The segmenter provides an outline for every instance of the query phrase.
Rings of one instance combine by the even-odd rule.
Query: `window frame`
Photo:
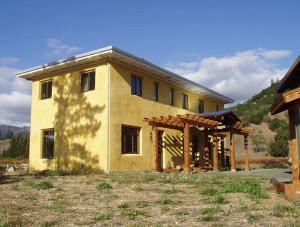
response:
[[[132,74],[131,77],[131,93],[132,95],[136,95],[142,97],[142,78],[141,78],[137,76]]]
[[[141,128],[139,127],[134,126],[122,125],[121,128],[121,154],[124,155],[139,155],[140,153],[140,138]],[[132,151],[127,150],[128,148]],[[133,144],[128,144],[131,143]]]
[[[48,81],[43,81],[39,84],[41,84],[40,87],[40,99],[43,100],[52,98],[52,80],[46,80]],[[43,98],[44,93],[45,95]],[[45,88],[45,92],[44,90]]]
[[[154,93],[154,98],[153,96],[154,100],[154,101],[158,101],[159,97],[158,99],[159,91],[158,92],[159,88],[159,84],[156,82],[154,82],[154,88],[153,86],[154,91],[153,89]]]
[[[198,113],[204,113],[205,110],[204,105],[205,105],[204,102],[205,104],[204,100],[200,99],[198,99]]]
[[[188,95],[184,93],[182,93],[182,107],[183,109],[187,109],[188,110],[189,109],[189,105],[188,100],[189,102],[188,97]]]
[[[42,159],[54,159],[55,145],[54,147],[55,141],[55,135],[54,128],[49,128],[51,129],[43,129],[42,132]],[[50,142],[45,141],[45,140],[47,136],[53,136],[53,141],[52,143]],[[51,149],[50,152],[48,149]],[[47,143],[49,144],[44,144]],[[52,135],[51,133],[52,131]],[[52,149],[51,147],[52,145]],[[50,148],[49,147],[50,145]]]
[[[95,90],[96,74],[95,70],[92,71],[85,72],[81,72],[80,75],[80,81],[81,93],[82,93]],[[84,84],[87,83],[86,85]]]
[[[174,103],[174,88],[170,88],[170,105],[172,105],[173,107]]]

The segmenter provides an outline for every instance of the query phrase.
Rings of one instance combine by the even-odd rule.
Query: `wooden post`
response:
[[[224,141],[224,137],[221,137],[221,168],[224,168],[225,166],[225,154]]]
[[[289,121],[290,139],[290,146],[292,158],[292,174],[293,180],[299,180],[299,166],[298,155],[296,134],[295,125],[295,111],[289,109],[288,113],[289,117]]]
[[[189,173],[190,171],[190,134],[189,123],[185,123],[184,132],[184,171]]]
[[[232,128],[230,131],[230,142],[231,158],[230,156],[231,160],[230,158],[231,162],[231,171],[236,171],[235,155],[235,151],[234,138],[234,133],[232,132]]]
[[[245,169],[246,171],[250,171],[249,158],[248,143],[248,136],[246,135],[244,135],[244,140],[245,156]]]
[[[152,153],[152,170],[154,171],[158,171],[158,131],[157,126],[153,126],[152,131],[152,140],[153,144]]]
[[[206,130],[205,133],[205,137],[204,135],[205,139],[204,137],[205,141],[205,151],[204,149],[205,157],[205,162],[204,169],[208,170],[209,168],[210,170],[209,161],[209,155],[208,140],[208,134]]]
[[[213,136],[213,171],[217,171],[219,170],[218,163],[218,148],[217,150],[218,142],[217,138],[214,134]]]

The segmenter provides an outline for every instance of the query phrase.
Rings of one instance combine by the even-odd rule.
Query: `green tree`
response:
[[[262,134],[258,133],[259,134],[255,133],[257,134],[252,134],[250,135],[250,139],[251,139],[253,144],[255,145],[254,150],[254,152],[259,152],[265,150],[265,146],[266,142],[265,138]]]
[[[277,131],[277,135],[276,133],[274,140],[270,142],[269,149],[270,154],[274,157],[287,157],[289,153],[289,148],[288,143],[289,137],[289,133],[285,126],[281,126]]]

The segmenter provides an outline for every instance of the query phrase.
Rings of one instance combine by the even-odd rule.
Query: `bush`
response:
[[[114,188],[112,186],[105,182],[101,182],[103,183],[99,183],[96,187],[96,189],[101,190],[105,190]]]

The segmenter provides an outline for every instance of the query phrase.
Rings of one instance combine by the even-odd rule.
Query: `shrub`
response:
[[[96,187],[96,189],[101,190],[106,190],[114,188],[113,187],[107,183],[105,182],[101,182],[103,183],[99,183]]]
[[[207,187],[203,190],[202,190],[201,194],[204,195],[209,195],[210,196],[218,194],[218,190],[210,186]]]

